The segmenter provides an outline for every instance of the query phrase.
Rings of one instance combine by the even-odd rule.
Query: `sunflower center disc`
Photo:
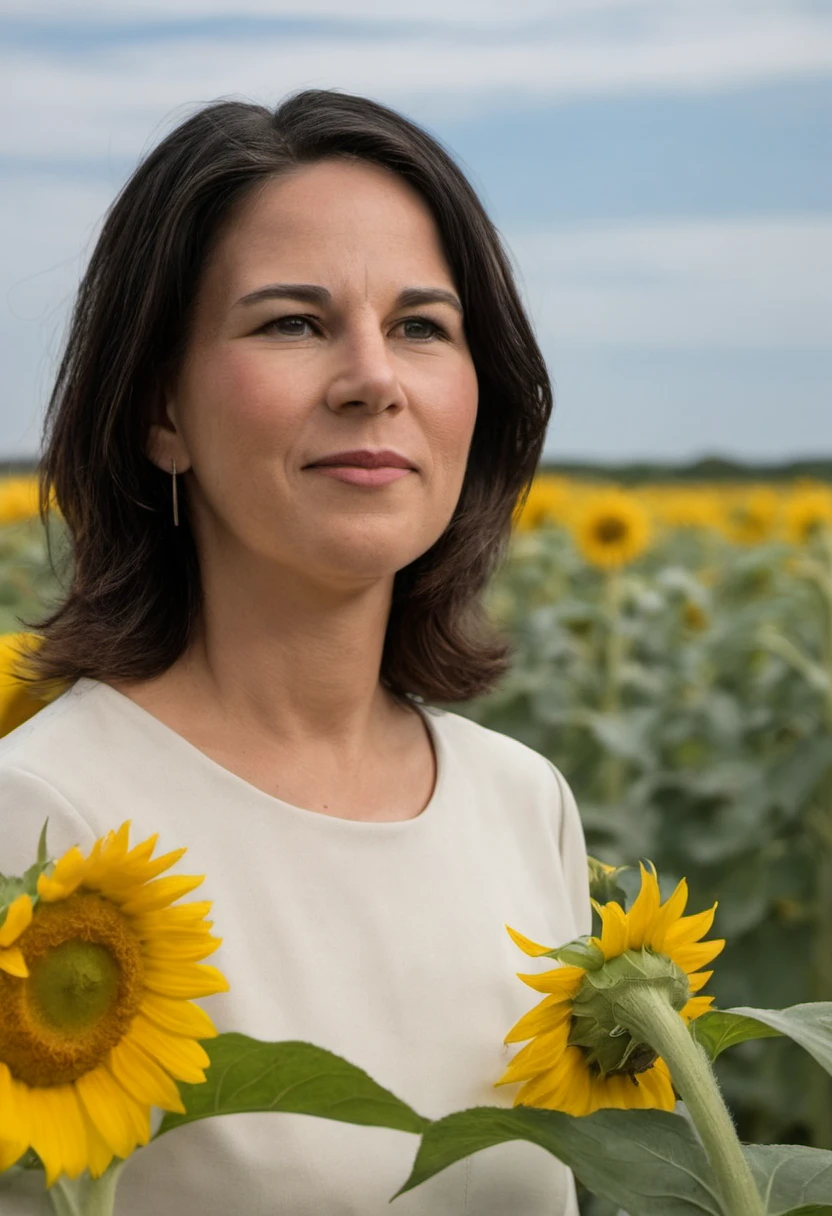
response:
[[[6,1063],[14,1077],[32,1086],[47,1086],[70,1083],[97,1066],[124,1037],[140,1005],[143,989],[142,946],[128,919],[115,904],[99,895],[83,890],[62,901],[38,904],[32,923],[17,941],[31,973],[25,980],[0,971],[0,1060]]]
[[[653,1067],[659,1055],[651,1046],[621,1024],[620,1008],[626,994],[639,994],[647,991],[660,992],[670,1008],[678,1012],[683,1008],[690,994],[687,975],[669,958],[646,949],[629,950],[607,961],[597,970],[587,972],[574,999],[568,1044],[581,1048],[587,1068],[595,1076],[627,1075],[637,1082],[637,1076]]]
[[[627,532],[627,527],[625,522],[618,518],[612,517],[608,517],[599,521],[596,528],[597,539],[601,542],[607,544],[615,543],[623,539]]]
[[[112,1004],[117,994],[120,974],[117,962],[105,947],[99,944],[76,939],[59,945],[40,960],[31,973],[30,982],[32,999],[44,1021],[58,1030],[75,1031],[86,1029],[100,1019]]]

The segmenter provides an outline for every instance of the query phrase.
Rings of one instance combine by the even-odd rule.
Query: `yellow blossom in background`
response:
[[[609,569],[619,567],[638,558],[648,547],[651,529],[648,514],[635,496],[617,488],[608,488],[591,495],[576,513],[572,525],[576,544],[586,560],[596,566]]]
[[[38,478],[30,476],[14,476],[0,480],[0,526],[11,524],[30,519],[38,515]]]
[[[591,517],[600,499],[614,495],[627,500],[647,520],[648,538],[661,537],[663,532],[682,529],[717,534],[736,544],[751,546],[768,543],[784,536],[801,546],[821,527],[832,527],[832,486],[809,480],[788,483],[706,482],[650,482],[626,489],[614,483],[543,472],[535,479],[525,505],[514,515],[517,532],[531,532],[543,527],[559,527],[571,530],[578,541],[582,522]],[[594,544],[591,535],[581,550],[586,559],[596,565],[614,566],[634,559],[622,556],[614,545]]]
[[[708,621],[708,617],[704,609],[699,603],[692,599],[687,599],[684,604],[682,619],[686,628],[694,632],[698,632],[706,628]]]
[[[546,995],[538,1005],[520,1019],[506,1037],[507,1044],[532,1040],[518,1052],[498,1084],[524,1082],[513,1103],[541,1107],[581,1116],[603,1109],[656,1108],[671,1111],[676,1101],[667,1064],[644,1044],[630,1044],[625,1066],[603,1070],[592,1051],[581,1043],[583,1019],[574,1015],[588,970],[578,965],[559,965],[552,971],[518,976],[531,988]],[[682,880],[668,900],[661,904],[656,874],[641,865],[641,890],[628,913],[615,901],[596,906],[602,921],[601,937],[589,939],[608,963],[630,951],[644,950],[667,959],[687,976],[688,998],[679,1013],[686,1024],[707,1011],[714,998],[697,995],[713,973],[699,970],[718,955],[725,945],[723,940],[704,942],[699,939],[711,929],[715,908],[692,916],[683,916],[688,896],[686,880]],[[552,952],[507,926],[509,934],[518,946],[531,957],[541,957]]]
[[[778,520],[780,503],[777,493],[769,487],[757,486],[747,491],[732,496],[725,514],[727,535],[735,542],[746,545],[753,545],[765,542],[772,537]]]
[[[23,977],[27,976],[27,968],[19,948],[14,944],[31,922],[32,916],[32,901],[30,896],[24,893],[18,897],[9,905],[4,919],[0,925],[0,971]]]
[[[724,525],[724,510],[717,494],[703,486],[689,487],[659,487],[653,499],[653,509],[658,522],[669,528],[684,528],[721,530]]]
[[[0,737],[6,735],[31,717],[57,696],[65,686],[57,686],[50,692],[35,693],[29,684],[18,678],[18,674],[26,665],[26,655],[40,646],[42,639],[35,633],[21,633],[0,635]]]
[[[795,545],[805,545],[818,533],[823,530],[832,531],[832,489],[822,485],[809,485],[804,488],[796,489],[787,499],[784,506],[784,530],[786,538]]]
[[[87,857],[75,846],[38,879],[34,909],[28,896],[12,901],[0,925],[0,1169],[8,1168],[30,1146],[43,1161],[49,1187],[62,1173],[73,1179],[86,1170],[99,1178],[114,1157],[125,1158],[150,1139],[150,1108],[184,1112],[176,1081],[204,1082],[208,1057],[198,1040],[216,1035],[212,1021],[192,1000],[228,989],[227,981],[216,968],[201,964],[221,943],[210,935],[209,902],[175,903],[202,883],[203,876],[159,876],[181,858],[185,848],[152,859],[157,835],[129,849],[129,821],[96,842]]]
[[[530,531],[546,525],[561,524],[565,521],[569,509],[570,499],[570,490],[568,481],[564,478],[541,473],[533,482],[526,500],[515,519],[515,525],[519,531]]]

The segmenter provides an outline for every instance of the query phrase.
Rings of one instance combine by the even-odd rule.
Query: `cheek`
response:
[[[434,432],[438,451],[441,455],[442,461],[452,473],[457,473],[461,477],[465,467],[476,420],[478,404],[478,386],[475,372],[473,367],[462,369],[454,383],[446,387],[441,405],[437,407],[434,419]]]
[[[255,450],[260,454],[272,449],[284,439],[289,440],[308,394],[290,369],[282,368],[279,376],[268,360],[252,358],[245,353],[232,350],[223,353],[222,357],[202,362],[197,373],[186,384],[187,414],[192,422],[190,439],[201,449],[222,452]]]

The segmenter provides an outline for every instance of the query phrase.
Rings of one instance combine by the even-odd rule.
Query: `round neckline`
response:
[[[444,743],[439,732],[430,718],[430,707],[413,706],[425,725],[433,751],[435,774],[434,787],[428,802],[419,814],[405,820],[357,820],[300,807],[268,793],[218,762],[178,732],[127,696],[105,682],[87,677],[80,677],[72,687],[103,690],[105,697],[148,726],[209,770],[222,775],[223,779],[242,787],[249,793],[284,811],[310,822],[321,821],[345,826],[347,830],[364,830],[389,832],[413,830],[414,826],[427,818],[432,819],[436,813],[435,808],[442,796],[446,779],[447,761]]]

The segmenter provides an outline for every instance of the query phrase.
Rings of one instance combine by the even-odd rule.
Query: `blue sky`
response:
[[[832,3],[784,0],[428,0],[396,8],[369,0],[152,0],[3,0],[0,22],[0,94],[7,114],[0,130],[0,353],[5,374],[0,404],[0,458],[33,454],[75,287],[104,211],[139,156],[199,104],[223,95],[274,103],[297,87],[334,87],[375,97],[428,127],[456,155],[478,189],[508,245],[555,384],[557,404],[546,451],[561,458],[689,460],[707,454],[762,461],[832,454]]]

